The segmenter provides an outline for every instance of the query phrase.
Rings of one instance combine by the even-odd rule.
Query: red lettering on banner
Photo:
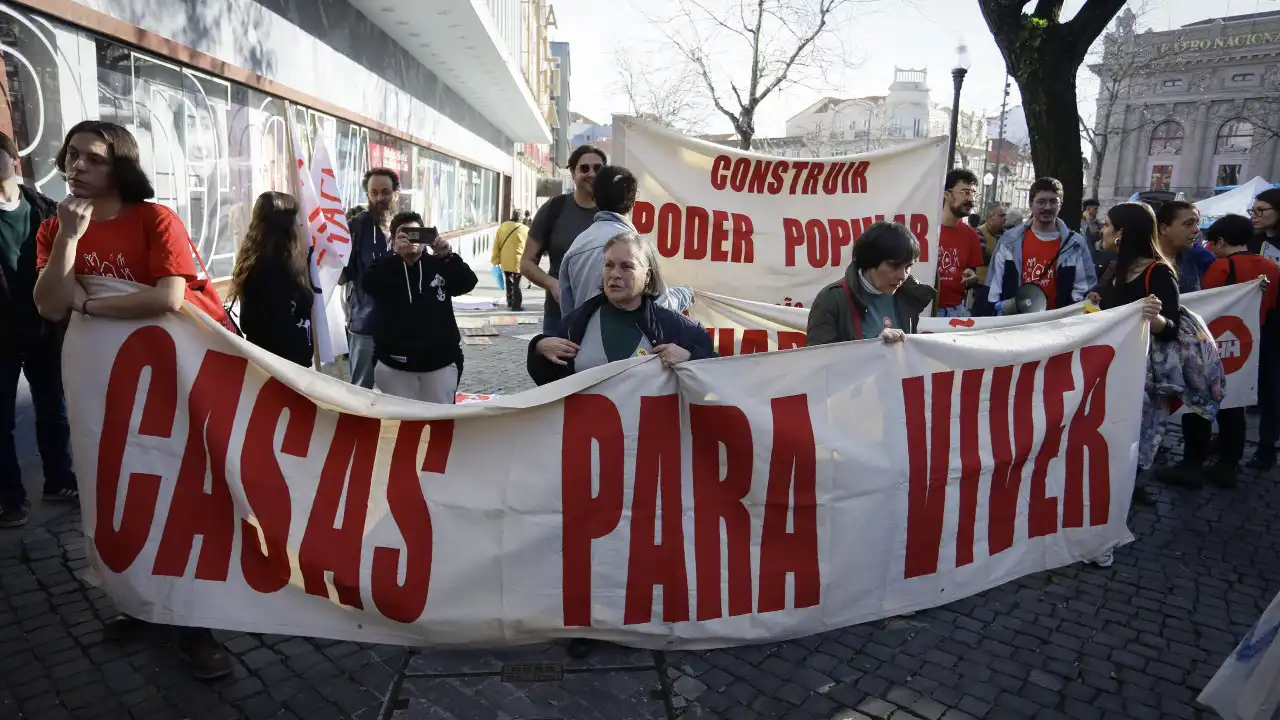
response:
[[[1068,352],[1051,357],[1046,363],[1043,384],[1043,400],[1046,424],[1044,438],[1036,458],[1031,477],[1028,516],[1028,536],[1034,538],[1052,534],[1058,531],[1059,499],[1047,495],[1047,476],[1049,463],[1058,456],[1062,440],[1064,416],[1064,395],[1075,387],[1072,378],[1072,353]]]
[[[1088,458],[1090,526],[1104,525],[1109,521],[1110,499],[1109,467],[1109,450],[1106,439],[1101,433],[1101,427],[1106,417],[1106,380],[1116,350],[1109,346],[1090,346],[1080,350],[1083,395],[1069,426],[1065,472],[1062,527],[1083,527],[1083,480],[1086,451]]]
[[[730,178],[730,186],[733,191],[740,193],[745,190],[750,173],[751,162],[748,158],[742,157],[736,160],[733,165]]]
[[[674,203],[665,203],[654,213],[652,206],[637,202],[633,214],[633,220],[639,233],[644,234],[656,232],[656,246],[662,257],[676,257],[683,247],[685,260],[702,260],[707,258],[710,250],[710,262],[754,263],[753,235],[754,227],[750,218],[744,215],[694,206],[684,208]],[[731,239],[732,245],[726,248]]]
[[[723,548],[727,557],[728,616],[749,614],[752,608],[750,550],[751,535],[750,516],[743,502],[751,487],[754,456],[749,422],[744,412],[738,407],[689,404],[693,483],[697,604],[697,619],[701,621],[723,617],[721,570],[721,553]],[[724,544],[721,535],[721,524],[725,527]],[[722,464],[721,445],[725,449]]]
[[[993,556],[1013,545],[1019,489],[1037,432],[1034,421],[1036,377],[1044,377],[1040,396],[1045,412],[1042,440],[1031,471],[1027,519],[1027,538],[1043,537],[1083,524],[1084,451],[1089,451],[1089,491],[1092,526],[1108,523],[1110,502],[1108,448],[1100,430],[1106,414],[1105,383],[1115,350],[1108,346],[1092,346],[1054,356],[1044,363],[1033,361],[1021,365],[963,371],[958,414],[952,414],[954,371],[935,373],[928,378],[913,377],[902,380],[908,447],[909,479],[905,579],[937,573],[946,511],[946,485],[951,473],[952,423],[959,428],[959,503],[955,555],[956,568],[974,562],[975,531],[982,462],[979,445],[979,422],[988,419],[993,467],[990,491],[987,536],[988,553]],[[1068,429],[1063,502],[1048,495],[1048,468],[1061,451],[1066,394],[1074,389],[1073,368],[1077,354],[1085,388]],[[990,372],[990,388],[984,400],[983,383]]]
[[[930,249],[928,240],[929,226],[928,216],[922,214],[911,214],[909,228],[916,237],[920,246],[920,253],[919,262],[927,262],[930,260]]]
[[[840,183],[841,177],[848,164],[843,162],[837,162],[829,165],[823,180],[823,193],[827,195],[834,195],[840,192]]]
[[[241,570],[247,584],[257,592],[267,594],[279,591],[290,582],[291,570],[287,546],[291,521],[291,497],[274,448],[276,433],[282,414],[288,410],[288,418],[280,452],[296,458],[306,458],[317,415],[317,407],[312,401],[274,378],[268,378],[256,397],[245,432],[240,462],[241,478],[253,477],[253,482],[242,483],[254,520],[241,520]]]
[[[845,194],[867,193],[866,174],[870,166],[870,161],[824,163],[819,161],[754,160],[744,157],[734,159],[727,155],[718,155],[712,161],[710,171],[710,183],[713,189],[738,193],[780,195],[785,192],[790,195]],[[787,179],[788,175],[791,181],[788,188]]]
[[[795,608],[815,607],[820,601],[820,576],[818,550],[816,483],[816,445],[806,394],[772,399],[773,443],[771,450],[769,477],[760,547],[760,564],[758,612],[770,612],[785,609],[787,576],[793,576]],[[793,530],[787,532],[789,519]]]
[[[815,268],[827,267],[830,259],[830,242],[825,222],[817,219],[811,219],[805,225],[805,232],[807,241],[807,257],[811,266]]]
[[[387,501],[390,514],[404,541],[404,583],[399,582],[402,551],[397,548],[378,546],[373,549],[371,579],[371,595],[375,606],[386,618],[404,623],[414,623],[424,612],[430,584],[433,548],[433,532],[430,511],[423,493],[419,471],[440,474],[445,473],[454,433],[454,420],[426,421],[401,421],[388,470]],[[429,427],[427,451],[420,468],[416,462],[423,432]]]
[[[306,592],[321,597],[329,597],[326,575],[330,573],[339,602],[352,608],[363,609],[359,583],[361,551],[368,510],[374,464],[381,424],[377,419],[340,414],[321,473],[305,532],[299,547],[298,560]],[[341,527],[336,526],[340,509],[342,516]],[[346,503],[340,506],[345,491]]]
[[[806,346],[806,333],[795,331],[778,331],[778,350],[786,350],[796,348],[802,348]]]
[[[1000,475],[999,482],[993,477],[989,500],[988,546],[990,554],[995,555],[1012,546],[1015,531],[1016,507],[1024,466],[1030,454],[1034,431],[1032,414],[1034,402],[1034,387],[1039,361],[1034,361],[1020,366],[1013,396],[1013,453],[1011,462],[1005,464],[1007,470]],[[1008,427],[1007,415],[1001,418],[1004,428]],[[996,421],[993,417],[993,436]]]
[[[973,563],[974,540],[978,499],[982,467],[979,445],[979,422],[969,420],[980,417],[981,392],[985,371],[980,369],[963,371],[961,381],[960,417],[965,419],[960,424],[960,456],[961,464],[959,521],[956,545],[956,566],[961,567]]]
[[[614,530],[620,521],[623,507],[624,479],[624,436],[619,412],[609,398],[599,395],[573,394],[563,400],[562,491],[562,552],[563,622],[566,627],[591,625],[591,547],[594,540],[605,537]],[[592,444],[599,447],[599,494],[593,497],[592,464]]]
[[[708,211],[698,206],[690,206],[685,209],[684,243],[684,259],[689,260],[701,260],[707,257],[708,251],[708,229],[711,221]],[[663,205],[663,212],[667,211],[668,205]],[[678,207],[669,206],[675,208],[675,212],[679,211]],[[676,241],[679,242],[679,235],[676,235]]]
[[[726,247],[730,240],[729,219],[729,214],[724,211],[716,210],[712,212],[710,260],[714,262],[728,262],[730,258],[729,248]]]
[[[794,172],[790,186],[789,194],[793,195],[797,194],[797,186],[811,163],[807,161],[799,161],[792,164]]]
[[[730,356],[734,355],[736,329],[732,328],[720,328],[718,331],[718,337],[715,341],[718,354],[722,356]]]
[[[844,264],[841,255],[843,249],[851,245],[854,238],[849,221],[841,219],[829,219],[831,234],[831,263],[833,267],[840,267]]]
[[[925,378],[921,376],[903,378],[902,385],[907,422],[909,487],[908,491],[908,528],[905,556],[905,578],[911,578],[936,572],[942,535],[950,452],[951,400],[955,372],[947,371],[932,374],[931,412],[925,411]]]
[[[732,160],[726,155],[717,155],[712,162],[710,181],[713,188],[717,190],[725,190],[728,184],[728,175]]]
[[[758,353],[768,352],[769,348],[769,343],[768,332],[762,329],[749,329],[744,330],[739,354],[744,355]]]
[[[780,194],[785,184],[785,175],[789,172],[790,166],[789,161],[781,160],[771,162],[773,166],[770,176],[770,181],[766,189],[767,193],[771,195],[775,195]]]
[[[762,160],[755,160],[748,184],[748,192],[752,194],[765,194],[767,183],[769,175],[770,163]]]
[[[749,216],[733,213],[732,218],[733,224],[732,247],[732,255],[730,260],[735,263],[754,263],[754,252],[753,237],[754,229],[753,224]]]
[[[805,231],[803,225],[798,219],[790,218],[783,218],[782,223],[784,236],[785,258],[785,266],[793,268],[796,264],[796,250],[805,244]]]
[[[656,213],[655,207],[650,203],[638,200],[633,204],[632,221],[639,233],[643,235],[650,233],[653,229]]]
[[[802,194],[807,195],[814,195],[819,193],[819,185],[824,168],[822,163],[814,162],[810,164],[803,186]]]
[[[158,500],[161,477],[150,473],[130,473],[123,498],[119,498],[124,455],[129,438],[134,408],[143,370],[149,370],[148,387],[136,433],[142,437],[171,438],[177,409],[177,369],[176,346],[170,334],[159,326],[149,325],[134,330],[122,344],[113,362],[105,394],[105,408],[98,451],[94,542],[96,551],[106,567],[116,573],[124,573],[137,558],[147,541]],[[118,500],[121,505],[119,528],[115,526]]]
[[[209,350],[205,354],[189,395],[187,440],[152,572],[158,576],[184,577],[197,534],[202,538],[195,574],[196,579],[222,582],[227,580],[235,527],[234,508],[226,478],[226,464],[232,429],[243,388],[248,362],[246,358]],[[209,482],[209,492],[205,492],[206,476]]]
[[[654,588],[661,585],[663,601],[662,623],[687,622],[690,616],[688,580],[684,550],[679,395],[671,395],[641,398],[639,430],[630,532],[629,561],[625,596],[624,625],[653,622]],[[662,509],[661,542],[655,536],[659,496]]]

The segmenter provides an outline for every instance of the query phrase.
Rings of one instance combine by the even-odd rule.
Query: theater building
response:
[[[1104,84],[1119,73],[1121,91],[1112,108],[1110,124],[1104,127],[1106,94],[1099,96],[1097,133],[1109,132],[1109,148],[1103,160],[1099,195],[1104,204],[1125,200],[1135,192],[1152,189],[1173,191],[1194,202],[1258,176],[1280,182],[1280,11],[1210,19],[1163,32],[1134,33],[1135,16],[1126,9],[1116,30],[1106,36],[1104,59],[1092,68]]]
[[[228,277],[255,198],[266,190],[290,191],[290,117],[307,154],[318,136],[326,138],[347,208],[365,203],[360,180],[369,167],[387,166],[400,172],[402,209],[412,209],[452,238],[456,251],[485,266],[494,227],[513,207],[534,208],[538,176],[549,171],[551,58],[545,30],[551,7],[542,0],[423,0],[396,4],[383,0],[24,0],[0,2],[0,52],[3,56],[5,104],[0,109],[0,129],[13,136],[20,150],[23,181],[60,200],[67,188],[55,166],[55,156],[66,131],[80,120],[101,119],[119,123],[134,132],[161,202],[178,211],[214,277]]]

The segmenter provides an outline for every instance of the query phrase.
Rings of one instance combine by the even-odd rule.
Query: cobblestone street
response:
[[[675,704],[685,718],[961,720],[968,718],[1069,718],[1073,720],[1217,717],[1193,704],[1195,697],[1280,588],[1280,493],[1274,477],[1244,473],[1238,491],[1157,489],[1159,504],[1135,509],[1129,522],[1137,541],[1118,550],[1111,569],[1079,564],[1022,578],[973,597],[927,611],[787,642],[668,656]],[[127,643],[105,640],[101,628],[116,611],[104,594],[77,579],[86,564],[78,512],[65,512],[37,525],[0,534],[0,718],[374,718],[406,651],[399,647],[216,631],[236,660],[234,675],[210,684],[191,679],[164,628]],[[407,682],[398,718],[527,720],[555,718],[621,720],[664,717],[656,672],[638,671],[572,674],[560,683],[508,684],[493,675]],[[650,654],[604,645],[583,664],[568,659],[558,645],[493,652],[423,652],[412,659],[411,671],[440,673],[497,672],[505,662],[564,662],[567,668],[650,663]],[[467,345],[462,391],[510,394],[531,387],[524,369],[527,343],[512,336],[537,332],[537,325],[506,326],[491,345]],[[1165,442],[1176,449],[1177,433]]]

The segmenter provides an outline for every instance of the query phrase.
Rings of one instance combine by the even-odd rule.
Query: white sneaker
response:
[[[1102,568],[1108,568],[1112,566],[1114,561],[1114,551],[1109,549],[1100,555],[1087,561],[1088,562]]]

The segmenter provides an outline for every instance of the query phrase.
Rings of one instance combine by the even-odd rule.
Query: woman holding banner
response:
[[[225,326],[229,323],[221,302],[209,281],[197,279],[194,247],[177,213],[162,204],[147,202],[156,195],[150,180],[142,168],[137,141],[125,128],[109,122],[84,121],[70,129],[56,157],[56,166],[65,176],[71,193],[59,203],[57,216],[44,221],[37,234],[37,268],[42,268],[33,293],[39,313],[48,320],[62,321],[73,311],[89,316],[130,319],[156,318],[181,310],[186,299]],[[199,679],[213,679],[232,673],[231,659],[207,629],[179,627],[177,649]],[[131,281],[141,286],[134,291],[108,297],[88,297],[77,276],[97,276]],[[105,624],[104,636],[117,639],[144,623],[137,619],[123,614]]]
[[[261,348],[304,367],[310,367],[313,360],[313,348],[310,329],[312,307],[316,297],[308,276],[306,246],[299,242],[299,203],[290,195],[269,190],[260,195],[254,205],[248,229],[238,248],[230,285],[229,299],[240,303],[239,322],[247,340]]]
[[[866,339],[877,335],[886,342],[900,342],[905,335],[916,333],[920,313],[935,299],[936,293],[933,288],[917,282],[910,274],[911,267],[919,259],[920,247],[914,235],[902,224],[887,222],[877,222],[868,227],[855,242],[852,260],[843,279],[824,287],[812,302],[807,325],[807,342],[809,346]]]
[[[1127,202],[1111,207],[1101,225],[1102,250],[1116,254],[1115,268],[1110,278],[1099,289],[1101,295],[1093,299],[1105,310],[1141,301],[1143,315],[1151,326],[1153,352],[1161,352],[1156,348],[1160,341],[1177,341],[1180,319],[1178,280],[1172,261],[1160,247],[1156,217],[1148,204],[1137,202]],[[1135,479],[1133,501],[1142,504],[1154,504],[1150,490],[1141,484],[1140,477],[1151,464],[1159,447],[1164,424],[1171,412],[1165,399],[1148,393],[1145,399],[1138,467],[1139,479]]]
[[[680,314],[657,305],[654,300],[668,290],[658,266],[656,248],[633,232],[623,232],[608,240],[605,246],[603,293],[590,299],[566,316],[558,335],[538,335],[530,342],[527,365],[531,378],[541,386],[583,370],[636,356],[658,354],[667,367],[692,359],[715,357],[710,338],[703,327]]]

